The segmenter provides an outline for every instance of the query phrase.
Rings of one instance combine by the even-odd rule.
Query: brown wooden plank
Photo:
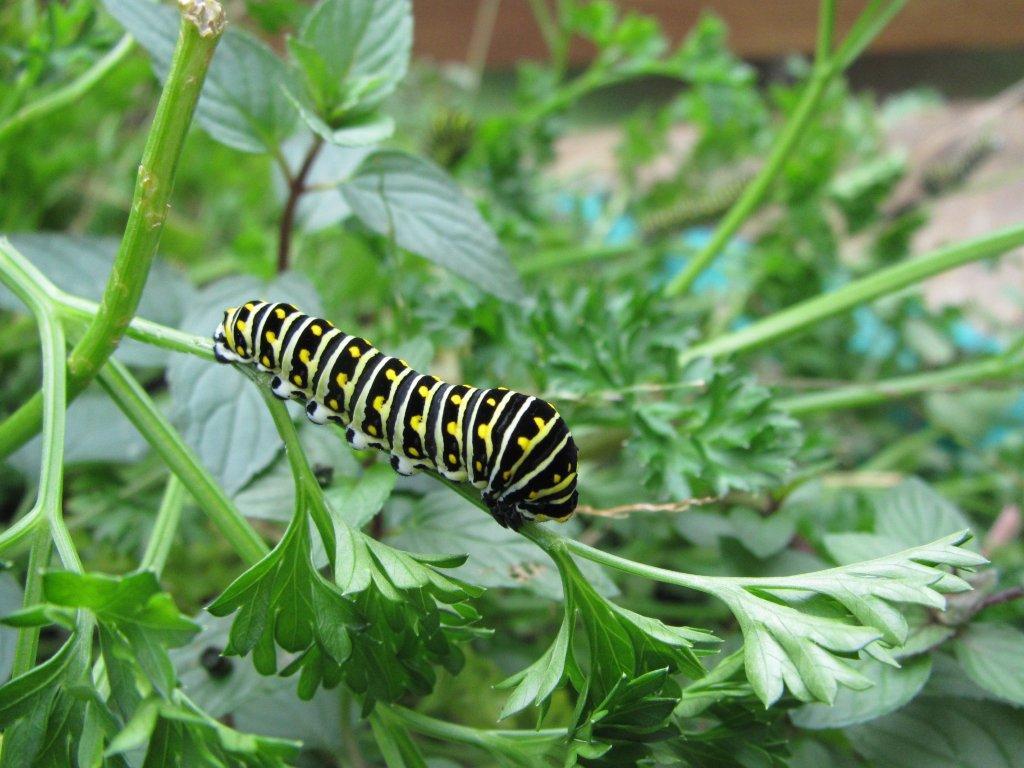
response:
[[[728,27],[732,49],[745,58],[760,59],[813,50],[818,2],[814,0],[777,0],[761,2],[754,0],[620,0],[619,7],[657,16],[673,43],[682,38],[705,10],[721,15]],[[912,0],[875,42],[870,51],[880,53],[1024,47],[1024,0]],[[416,23],[415,48],[417,55],[441,61],[464,61],[477,10],[485,0],[414,0]],[[544,58],[545,48],[527,0],[501,0],[487,64],[505,68],[520,60]],[[866,3],[840,0],[838,7],[839,29],[846,29]],[[575,63],[585,62],[591,54],[584,46],[575,46],[571,54]]]

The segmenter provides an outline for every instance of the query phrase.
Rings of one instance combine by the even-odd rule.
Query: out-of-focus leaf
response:
[[[896,668],[871,659],[859,662],[854,666],[874,684],[865,690],[840,689],[833,704],[811,703],[790,711],[791,720],[799,727],[812,730],[844,727],[869,721],[890,713],[905,705],[917,695],[927,681],[932,665],[931,658],[926,655],[921,655]]]
[[[998,697],[1018,706],[1024,706],[1024,633],[1008,625],[984,622],[971,624],[953,643],[957,658],[968,677],[980,686]]]
[[[22,603],[23,592],[19,584],[8,573],[1,573],[0,578],[0,617],[5,616],[19,609]],[[3,625],[0,629],[0,682],[6,681],[10,675],[13,663],[18,630]]]
[[[325,496],[327,500],[348,524],[356,528],[362,527],[379,512],[390,495],[395,485],[397,475],[387,464],[377,463],[368,468],[358,477],[339,477]]]

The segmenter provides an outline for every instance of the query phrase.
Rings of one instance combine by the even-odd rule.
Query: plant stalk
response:
[[[99,381],[107,393],[186,487],[192,496],[248,566],[254,564],[270,551],[264,542],[236,508],[231,500],[202,464],[180,435],[155,405],[130,372],[118,360],[109,360],[100,373]]]
[[[139,570],[149,570],[160,576],[165,566],[180,520],[186,492],[185,487],[176,475],[171,475],[167,481],[165,489],[147,545],[139,565]]]
[[[182,22],[169,73],[159,101],[140,164],[126,228],[94,320],[69,355],[67,397],[72,399],[84,390],[116,348],[136,310],[158,245],[167,213],[177,164],[210,61],[223,28],[223,13],[215,0],[192,0],[184,5]],[[0,458],[8,455],[38,432],[42,423],[43,399],[38,393],[0,425]],[[201,10],[221,21],[217,24],[200,26],[193,18]]]
[[[940,390],[965,384],[991,380],[1005,379],[1016,374],[1024,374],[1024,358],[995,358],[963,364],[942,369],[884,380],[854,384],[823,391],[804,393],[781,399],[777,404],[794,415],[799,415],[872,405],[914,395],[923,392]]]
[[[682,364],[701,357],[716,357],[754,348],[798,332],[859,305],[900,290],[938,274],[972,262],[995,256],[1024,244],[1024,225],[1018,225],[998,232],[942,248],[878,271],[835,290],[804,301],[736,331],[716,337],[683,351],[679,359]]]

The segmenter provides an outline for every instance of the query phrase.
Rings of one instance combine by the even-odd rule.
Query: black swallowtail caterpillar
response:
[[[431,375],[418,373],[402,360],[385,355],[362,338],[341,332],[331,322],[303,314],[290,304],[255,300],[225,311],[223,321],[214,333],[215,357],[222,363],[242,362],[273,373],[272,391],[278,398],[305,400],[307,417],[317,425],[330,421],[346,427],[346,440],[357,449],[372,447],[391,453],[391,467],[406,476],[426,468],[451,480],[469,483],[482,491],[482,498],[499,524],[517,530],[526,520],[569,520],[577,506],[577,447],[566,424],[549,402],[502,387],[485,389],[445,382]]]

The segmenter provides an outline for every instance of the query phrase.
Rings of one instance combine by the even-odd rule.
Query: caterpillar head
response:
[[[215,358],[221,363],[240,362],[252,362],[254,357],[254,332],[251,322],[260,300],[252,300],[238,307],[230,307],[225,310],[221,321],[213,335]]]

